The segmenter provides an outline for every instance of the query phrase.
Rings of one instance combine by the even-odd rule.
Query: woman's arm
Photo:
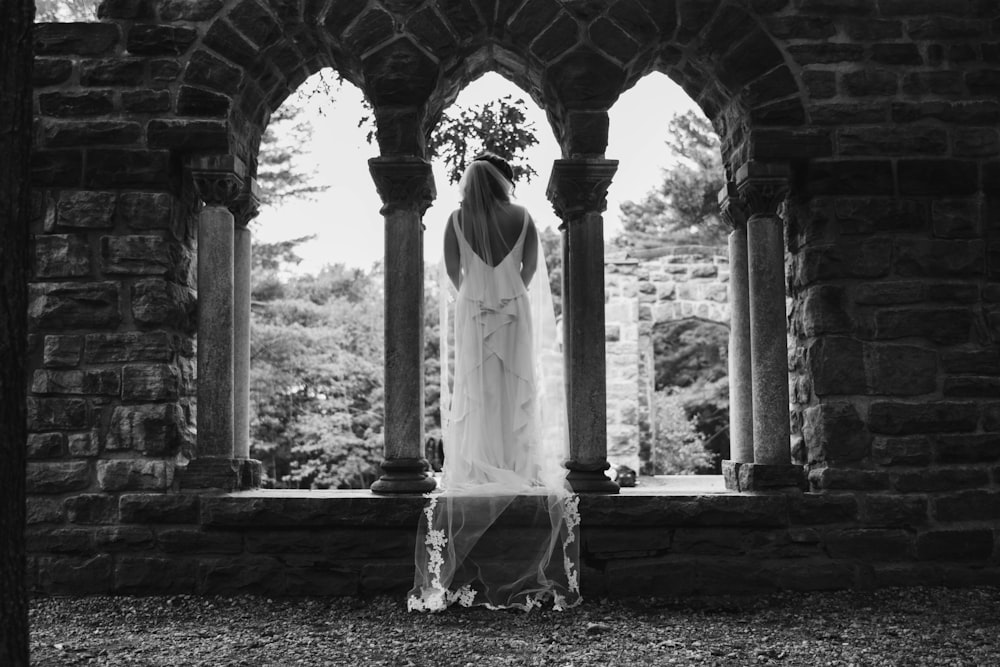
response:
[[[452,217],[449,217],[444,236],[444,253],[445,267],[449,278],[457,290],[460,289],[461,282],[460,257],[460,251],[454,223],[452,225]]]
[[[539,244],[537,231],[533,220],[529,215],[528,225],[524,242],[521,269],[520,274],[523,282],[526,287],[529,285],[537,269],[538,255],[538,246]]]

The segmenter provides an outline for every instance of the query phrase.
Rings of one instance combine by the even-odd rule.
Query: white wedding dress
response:
[[[447,298],[442,298],[442,404],[444,460],[440,491],[431,494],[418,525],[415,582],[407,600],[409,610],[440,611],[452,604],[529,610],[550,600],[557,610],[579,604],[579,501],[569,488],[562,463],[568,455],[563,367],[544,258],[539,247],[538,269],[528,290],[519,274],[529,217],[525,212],[519,239],[499,263],[492,265],[477,254],[462,231],[457,213],[450,219],[458,238],[462,282],[458,293],[444,280],[455,302],[452,318]],[[447,324],[454,319],[453,346]]]

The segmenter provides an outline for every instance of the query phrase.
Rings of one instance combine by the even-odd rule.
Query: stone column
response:
[[[385,223],[385,410],[383,475],[370,487],[374,493],[424,493],[436,487],[424,454],[423,295],[423,215],[436,195],[430,163],[417,157],[380,157],[369,160],[370,171],[384,205],[381,210]]]
[[[235,220],[234,237],[234,385],[234,457],[240,459],[250,459],[250,332],[251,272],[252,264],[251,233],[247,226],[259,213],[260,192],[256,179],[247,177],[243,191],[230,208]]]
[[[234,218],[230,208],[244,189],[245,164],[232,155],[198,157],[189,164],[189,172],[199,197],[204,203],[197,220],[198,249],[197,414],[197,457],[189,463],[180,475],[181,486],[187,488],[220,488],[231,490],[253,485],[242,462],[234,454]]]
[[[601,214],[606,209],[606,193],[619,164],[616,160],[594,159],[561,159],[555,161],[546,193],[562,223],[564,251],[563,294],[564,348],[569,389],[567,396],[570,446],[567,479],[576,492],[617,493],[620,488],[604,474],[609,467],[607,459],[607,431],[603,220]]]
[[[733,229],[729,236],[729,253],[730,269],[729,286],[730,326],[729,348],[730,424],[730,460],[723,461],[722,468],[727,488],[738,491],[738,463],[752,463],[754,459],[753,448],[752,375],[746,215],[735,184],[728,183],[719,193],[720,211]]]
[[[741,490],[806,486],[803,467],[791,464],[789,409],[786,312],[785,303],[784,224],[779,211],[788,193],[789,171],[786,164],[750,162],[743,165],[737,173],[737,188],[749,217],[747,224],[747,252],[752,390],[753,440],[753,463],[739,465],[739,486]]]

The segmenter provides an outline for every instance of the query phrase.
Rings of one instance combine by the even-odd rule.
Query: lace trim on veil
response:
[[[439,498],[428,493],[429,502],[423,511],[428,528],[424,542],[427,555],[427,567],[431,576],[429,588],[423,588],[419,596],[411,594],[407,601],[408,611],[429,612],[439,612],[456,603],[463,607],[476,606],[477,593],[468,583],[453,591],[446,587],[441,580],[441,570],[444,563],[444,551],[447,546],[448,539],[444,530],[429,528],[434,524],[433,517]],[[555,611],[561,611],[577,606],[582,600],[579,594],[579,572],[569,554],[570,545],[575,542],[577,529],[580,524],[579,497],[572,493],[562,499],[566,534],[562,544],[563,554],[563,568],[567,583],[567,589],[573,600],[555,590],[527,595],[523,604],[513,604],[509,606],[527,611],[542,606],[551,597]],[[498,610],[508,607],[481,602],[487,609]]]

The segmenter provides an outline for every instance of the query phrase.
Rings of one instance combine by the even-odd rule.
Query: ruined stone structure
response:
[[[351,594],[406,588],[410,574],[413,528],[427,483],[422,451],[421,216],[435,192],[425,152],[427,132],[464,84],[489,69],[509,77],[546,109],[564,155],[552,166],[549,193],[563,224],[565,333],[571,428],[570,481],[582,493],[584,593],[617,595],[1000,581],[1000,349],[1000,286],[996,267],[1000,204],[1000,8],[991,0],[374,0],[106,0],[99,24],[41,25],[36,32],[33,269],[28,493],[31,587],[40,592],[240,591]],[[247,221],[253,216],[257,145],[270,114],[306,76],[328,65],[360,87],[374,106],[380,155],[369,166],[384,202],[386,233],[386,460],[377,493],[286,493],[253,491],[258,467],[246,457]],[[720,495],[622,495],[604,476],[607,442],[602,211],[617,162],[605,156],[609,109],[622,91],[653,70],[681,83],[716,126],[731,182],[720,199],[734,230],[730,242],[732,456],[726,465],[728,492]],[[791,416],[786,382],[790,355],[794,379]]]
[[[657,325],[691,319],[728,324],[730,317],[728,305],[728,256],[724,247],[678,246],[631,254],[607,257],[605,265],[605,298],[608,416],[608,461],[613,466],[625,465],[639,472],[648,461],[654,426],[650,411],[655,382],[652,332]]]

